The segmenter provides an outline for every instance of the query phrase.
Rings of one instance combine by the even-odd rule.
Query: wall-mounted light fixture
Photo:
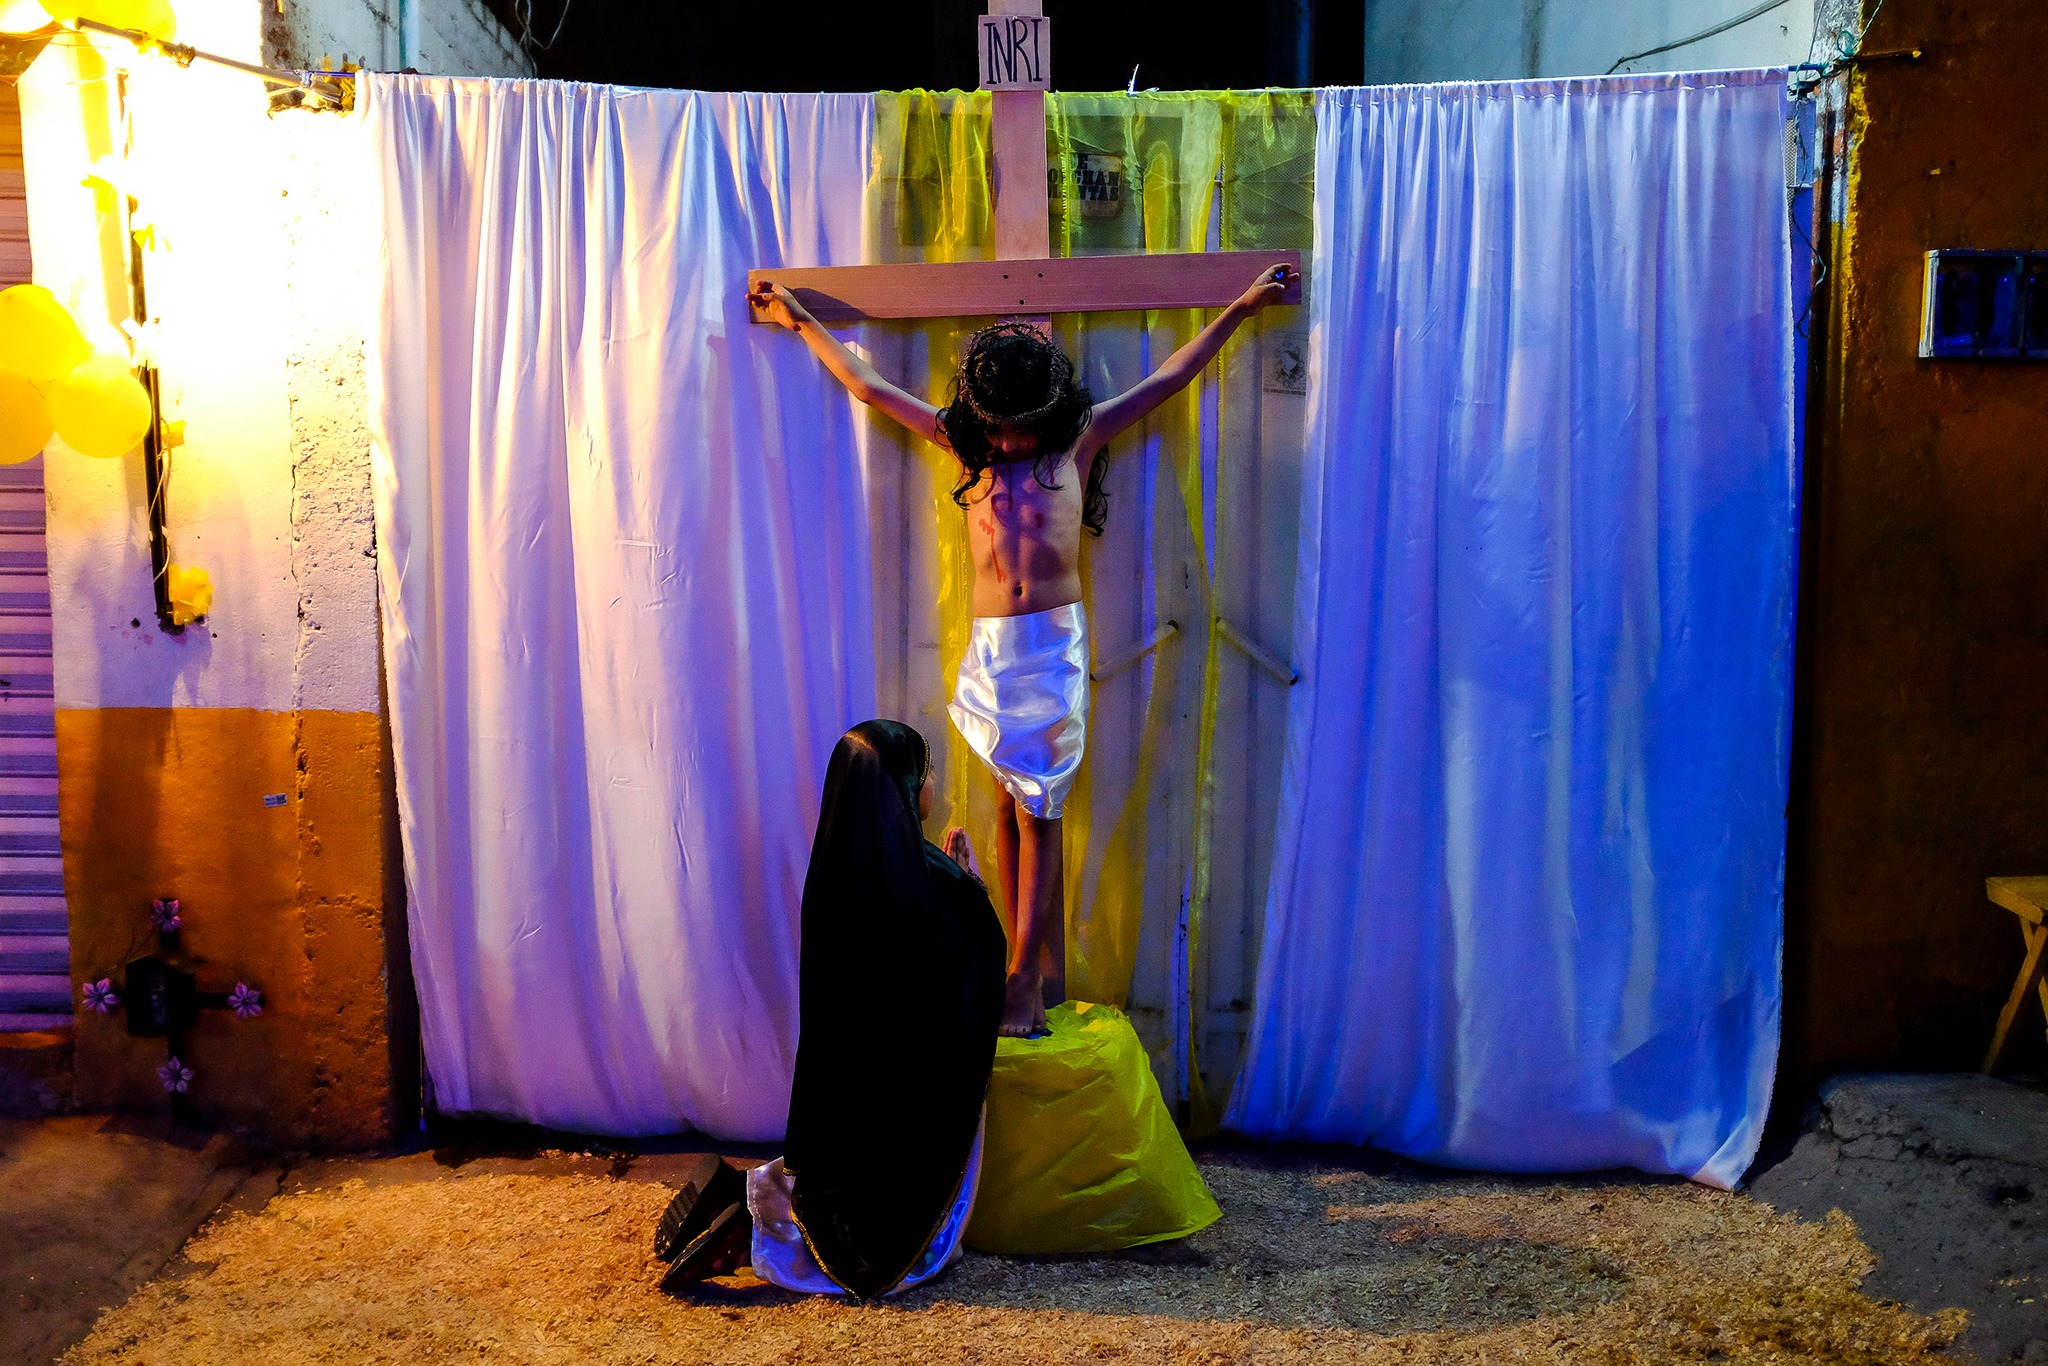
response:
[[[37,0],[0,0],[0,83],[12,83],[23,73],[60,30]]]
[[[197,61],[254,76],[282,94],[293,97],[290,102],[299,107],[345,111],[354,105],[354,82],[349,72],[306,71],[272,68],[233,59],[170,40],[169,34],[175,31],[167,6],[161,7],[164,20],[144,27],[125,20],[125,12],[136,6],[117,0],[100,0],[96,3],[84,3],[80,0],[49,0],[50,11],[84,11],[67,19],[66,27],[132,42],[142,51],[160,54],[179,67],[188,67]],[[110,23],[93,16],[94,11],[105,11]]]
[[[114,168],[88,177],[102,220],[114,219],[125,247],[125,280],[132,354],[92,356],[75,323],[49,292],[23,285],[0,296],[0,463],[32,457],[55,434],[84,455],[123,456],[141,447],[155,613],[160,628],[173,635],[208,615],[213,587],[204,570],[171,563],[167,503],[171,450],[183,441],[183,423],[165,420],[146,287],[146,245],[156,240],[133,187],[122,184],[116,156]],[[278,70],[237,61],[173,41],[178,22],[168,0],[0,0],[0,81],[17,78],[57,38],[90,43],[89,35],[116,39],[185,68],[198,61],[253,75],[272,88],[270,105],[344,111],[354,104],[354,83],[347,73]],[[128,142],[128,77],[125,69],[114,73],[124,145]]]

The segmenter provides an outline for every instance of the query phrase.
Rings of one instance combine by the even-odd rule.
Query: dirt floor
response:
[[[787,1296],[746,1277],[719,1282],[684,1301],[661,1296],[648,1246],[655,1213],[704,1156],[647,1143],[628,1148],[498,1125],[444,1128],[426,1150],[390,1157],[274,1162],[231,1141],[132,1116],[0,1120],[0,1363],[84,1363],[513,1362],[1002,1362],[1621,1362],[2048,1363],[2048,1091],[1970,1076],[1840,1077],[1824,1088],[1807,1130],[1763,1155],[1743,1196],[1623,1174],[1567,1180],[1450,1174],[1362,1151],[1214,1147],[1199,1156],[1227,1217],[1192,1241],[1110,1257],[1014,1260],[975,1256],[904,1302],[865,1306]]]
[[[99,1322],[64,1363],[454,1362],[991,1363],[1592,1362],[1732,1361],[1894,1363],[1946,1360],[1936,1349],[1963,1328],[1960,1314],[1926,1317],[1860,1293],[1873,1259],[1844,1218],[1802,1224],[1746,1197],[1645,1178],[1518,1179],[1447,1174],[1359,1154],[1243,1149],[1209,1151],[1202,1165],[1226,1213],[1222,1223],[1185,1243],[1111,1257],[1014,1260],[971,1255],[949,1275],[897,1303],[865,1305],[792,1297],[745,1277],[714,1283],[685,1301],[660,1294],[650,1229],[686,1159],[598,1155],[481,1156],[454,1151],[295,1168],[274,1200],[216,1218],[168,1269]]]
[[[161,1271],[195,1231],[251,1181],[255,1203],[276,1190],[275,1173],[231,1137],[182,1130],[163,1119],[98,1115],[0,1120],[0,1362],[10,1366],[42,1366],[84,1336],[97,1318]]]

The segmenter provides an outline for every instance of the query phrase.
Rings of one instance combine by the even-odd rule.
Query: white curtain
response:
[[[1782,185],[1782,72],[1323,91],[1319,105],[1307,466],[1295,645],[1305,678],[1291,702],[1283,795],[1253,1030],[1228,1122],[1251,1134],[1362,1142],[1449,1165],[1523,1171],[1633,1166],[1731,1185],[1753,1157],[1767,1105],[1777,1045],[1797,497],[1786,200]]]
[[[728,1138],[770,1139],[783,1130],[795,1040],[798,907],[825,760],[841,730],[874,710],[866,504],[850,400],[791,336],[748,323],[742,290],[749,266],[859,262],[872,116],[866,95],[714,95],[514,81],[454,81],[363,74],[360,88],[381,174],[386,247],[371,374],[382,608],[415,968],[427,1065],[442,1109],[495,1113],[583,1131],[638,1134],[694,1127]]]

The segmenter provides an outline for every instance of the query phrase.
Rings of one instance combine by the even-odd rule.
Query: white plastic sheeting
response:
[[[841,730],[874,710],[866,507],[850,400],[793,337],[747,323],[743,278],[749,266],[858,262],[873,120],[866,95],[739,95],[362,75],[359,84],[382,178],[386,255],[371,368],[379,567],[413,952],[427,1064],[443,1110],[495,1113],[585,1131],[646,1134],[692,1126],[729,1139],[773,1139],[784,1127],[795,1041],[798,908],[824,765]]]
[[[1284,789],[1251,1042],[1227,1122],[1252,1134],[1363,1142],[1445,1164],[1529,1171],[1631,1166],[1730,1186],[1755,1154],[1777,1048],[1797,500],[1781,72],[1329,90],[1319,99],[1309,429],[1295,648],[1305,676],[1291,703]]]

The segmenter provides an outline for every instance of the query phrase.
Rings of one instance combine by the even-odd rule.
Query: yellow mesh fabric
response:
[[[868,199],[870,258],[878,263],[985,260],[992,251],[991,103],[986,92],[889,92],[876,97],[875,167]],[[937,627],[941,665],[940,690],[924,703],[924,715],[943,719],[967,642],[972,612],[972,569],[963,515],[952,499],[958,467],[947,452],[922,441],[911,443],[911,457],[926,465],[937,532]],[[977,847],[993,860],[994,793],[958,730],[941,722],[948,780],[943,806],[936,803],[930,825],[934,837],[953,824],[967,827]],[[989,319],[938,319],[887,325],[915,333],[926,357],[925,397],[943,406],[963,340]]]
[[[1224,92],[1215,96],[1225,112],[1218,242],[1223,251],[1299,248],[1306,268],[1311,247],[1315,129],[1313,95],[1306,91]],[[1201,1054],[1211,1002],[1205,935],[1210,908],[1221,640],[1214,628],[1216,614],[1244,595],[1228,576],[1238,551],[1221,536],[1219,519],[1209,584],[1211,623],[1202,689],[1197,824],[1188,943],[1191,1029],[1189,1131],[1199,1134],[1214,1131],[1227,1099],[1228,1073],[1212,1073]],[[1220,499],[1230,498],[1235,482],[1237,452],[1262,452],[1257,403],[1250,403],[1260,385],[1259,364],[1248,356],[1263,328],[1295,323],[1298,308],[1270,308],[1226,346],[1218,365],[1217,459],[1214,480]],[[1222,1083],[1212,1100],[1205,1076],[1214,1076]]]
[[[1203,467],[1203,413],[1214,412],[1215,465],[1206,478],[1228,491],[1232,453],[1259,450],[1253,405],[1238,400],[1258,383],[1256,366],[1236,363],[1253,332],[1247,327],[1203,379],[1167,403],[1111,450],[1111,534],[1084,541],[1082,578],[1098,662],[1127,642],[1105,632],[1134,585],[1183,628],[1147,661],[1135,762],[1113,783],[1098,782],[1097,732],[1066,811],[1068,988],[1076,999],[1122,1005],[1130,995],[1151,878],[1156,915],[1172,924],[1183,891],[1189,903],[1186,981],[1190,1055],[1187,1059],[1193,1128],[1212,1127],[1199,1054],[1209,1002],[1204,931],[1209,899],[1219,661],[1213,604],[1229,597],[1230,547],[1218,543]],[[1091,255],[1202,251],[1212,243],[1229,250],[1309,246],[1314,123],[1308,91],[1055,95],[1047,100],[1051,248],[1055,255]],[[875,178],[870,196],[872,261],[986,259],[992,243],[988,97],[978,93],[909,91],[878,94]],[[1054,329],[1099,401],[1138,381],[1205,324],[1202,312],[1062,315]],[[923,445],[938,526],[938,626],[942,691],[924,703],[925,714],[942,718],[969,631],[971,583],[963,520],[950,498],[955,466],[944,452]],[[981,850],[993,851],[993,789],[955,731],[946,727],[948,800],[932,825],[965,824]],[[928,394],[941,403],[962,341],[984,318],[903,325],[922,335]],[[1192,830],[1155,829],[1176,784],[1193,786]],[[1184,883],[1149,862],[1188,863]],[[1076,174],[1082,156],[1089,159],[1088,184]],[[1104,198],[1111,179],[1117,192],[1113,213]],[[1179,714],[1198,699],[1191,725]]]
[[[1208,102],[1063,93],[1048,98],[1049,163],[1053,168],[1054,237],[1070,256],[1200,251],[1206,246],[1222,138],[1218,107]],[[1186,650],[1201,637],[1196,622],[1184,621],[1182,634],[1162,647],[1151,667],[1134,778],[1099,811],[1091,766],[1082,769],[1087,799],[1072,847],[1090,854],[1069,864],[1069,989],[1079,998],[1122,1004],[1130,993],[1144,911],[1148,855],[1163,843],[1150,825],[1168,785],[1186,770],[1167,752]],[[1111,516],[1153,515],[1152,598],[1171,605],[1181,558],[1163,550],[1175,542],[1168,519],[1194,531],[1196,557],[1201,555],[1200,502],[1198,387],[1192,386],[1154,412],[1142,429],[1120,439],[1108,454],[1113,463],[1155,458],[1180,496],[1155,496],[1149,509],[1113,504]],[[1056,319],[1061,339],[1103,399],[1135,383],[1201,329],[1206,318],[1194,309],[1143,314],[1081,314]],[[1121,175],[1119,213],[1092,215],[1076,181],[1077,158],[1083,155]],[[1083,552],[1091,621],[1110,618],[1095,605],[1097,544]],[[1117,643],[1097,635],[1097,657]],[[1122,577],[1111,591],[1130,591],[1131,580]],[[1107,825],[1097,846],[1097,824]]]
[[[1069,255],[1201,251],[1210,244],[1212,209],[1221,250],[1311,247],[1314,97],[1301,91],[1052,96],[1047,103],[1055,220]],[[1237,364],[1270,312],[1231,341],[1216,367],[1154,414],[1145,433],[1172,476],[1193,559],[1205,572],[1201,605],[1176,646],[1199,671],[1199,698],[1191,754],[1169,758],[1159,750],[1177,690],[1156,685],[1150,694],[1140,766],[1144,780],[1129,787],[1090,898],[1071,895],[1070,971],[1099,986],[1099,999],[1123,1001],[1139,939],[1148,813],[1158,809],[1159,783],[1176,781],[1191,758],[1194,796],[1189,853],[1187,934],[1175,951],[1185,954],[1188,1030],[1189,1128],[1200,1133],[1216,1127],[1201,1050],[1210,1001],[1205,933],[1210,900],[1220,639],[1215,629],[1215,604],[1225,598],[1230,548],[1217,544],[1202,464],[1203,389],[1218,385],[1213,481],[1228,489],[1232,452],[1259,450],[1255,405],[1231,402],[1233,392],[1258,383],[1256,364]],[[1147,313],[1151,364],[1155,366],[1207,322],[1202,312]],[[1103,169],[1094,169],[1086,188],[1077,179],[1083,159],[1122,170],[1124,192],[1139,211],[1091,217],[1090,204],[1101,202]],[[1131,319],[1085,314],[1071,321],[1081,357],[1091,328],[1130,326]],[[1161,555],[1154,573],[1171,576],[1180,567]]]

